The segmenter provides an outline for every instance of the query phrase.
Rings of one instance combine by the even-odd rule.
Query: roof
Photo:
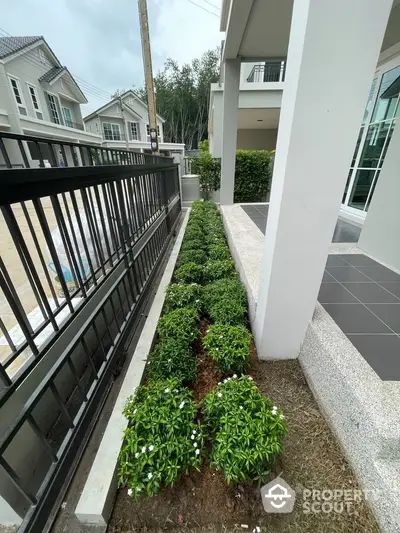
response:
[[[84,122],[94,117],[104,111],[110,106],[114,104],[120,98],[125,98],[129,94],[136,98],[141,104],[147,108],[147,104],[131,89],[129,89],[119,97],[116,97],[112,99],[107,103],[102,106],[90,114],[83,118]],[[130,106],[125,103],[123,104],[133,112],[138,115],[138,113],[133,110]],[[164,123],[165,119],[158,114],[157,113],[157,118]]]
[[[43,38],[42,36],[26,36],[14,37],[11,36],[7,37],[0,37],[0,59],[4,58],[27,47]]]
[[[40,83],[41,81],[50,82],[56,77],[60,74],[68,69],[64,66],[61,67],[55,66],[40,77],[39,79]]]

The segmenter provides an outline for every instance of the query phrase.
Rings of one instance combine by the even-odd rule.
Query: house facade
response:
[[[136,94],[133,90],[128,90],[123,94],[114,98],[109,102],[84,118],[85,127],[88,132],[101,136],[103,145],[110,148],[120,148],[140,152],[151,152],[149,124],[148,119],[148,110],[147,106]],[[161,154],[170,156],[176,154],[184,155],[184,144],[164,142],[163,124],[165,120],[157,114],[157,122],[159,149]]]
[[[30,37],[0,37],[0,129],[12,133],[57,139],[73,142],[77,142],[100,145],[102,141],[101,136],[85,131],[80,105],[87,103],[87,99],[77,83],[67,68],[61,64],[43,37],[39,36]]]

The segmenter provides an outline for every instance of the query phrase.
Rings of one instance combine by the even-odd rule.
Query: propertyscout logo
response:
[[[301,501],[302,512],[305,514],[317,514],[319,513],[336,515],[341,514],[358,515],[357,506],[361,503],[369,499],[374,495],[371,492],[357,489],[335,489],[313,490],[305,488],[298,489],[297,492],[288,485],[282,477],[278,477],[261,488],[261,497],[264,508],[267,513],[292,513],[296,498]]]

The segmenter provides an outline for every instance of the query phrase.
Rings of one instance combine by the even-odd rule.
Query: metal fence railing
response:
[[[283,60],[278,60],[276,61],[268,61],[263,64],[258,65],[254,65],[247,79],[247,82],[253,82],[257,83],[264,82],[280,82],[284,81],[285,75],[286,62]]]
[[[171,159],[116,150],[101,149],[85,146],[0,133],[0,152],[9,169],[0,171],[1,244],[0,285],[3,295],[0,301],[0,429],[0,494],[22,518],[21,533],[41,533],[49,529],[49,513],[58,503],[88,437],[88,429],[96,418],[113,379],[113,374],[137,325],[154,276],[180,215],[179,177],[177,167]],[[10,168],[20,155],[30,167],[27,142],[39,149],[40,163],[45,160],[41,145],[47,145],[51,155],[57,146],[63,155],[68,149],[73,165],[61,168],[56,164],[49,168]]]

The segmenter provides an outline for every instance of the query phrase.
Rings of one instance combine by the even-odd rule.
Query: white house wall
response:
[[[278,129],[238,129],[237,134],[237,149],[258,150],[275,150],[276,146]]]

